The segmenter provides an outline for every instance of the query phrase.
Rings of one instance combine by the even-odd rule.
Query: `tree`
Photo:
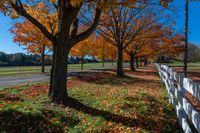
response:
[[[138,35],[142,33],[146,28],[146,32],[149,28],[149,24],[150,25],[156,21],[156,20],[151,18],[155,18],[153,13],[151,12],[149,7],[147,6],[150,4],[138,3],[136,7],[134,6],[129,6],[121,5],[116,8],[113,8],[104,14],[103,15],[102,19],[107,21],[103,21],[100,25],[98,29],[99,30],[99,34],[107,41],[113,45],[117,48],[118,57],[117,62],[117,75],[119,76],[123,76],[123,69],[122,65],[123,57],[123,50],[127,48],[136,38]]]
[[[100,36],[98,38],[97,36],[95,48],[97,50],[93,50],[95,51],[94,55],[98,58],[96,59],[102,60],[103,66],[103,67],[105,66],[104,62],[106,61],[104,60],[111,60],[112,64],[113,67],[113,62],[116,58],[117,54],[116,47],[115,47],[111,44],[109,43]]]
[[[99,5],[94,3],[95,4],[94,9],[96,10],[96,14],[94,18],[93,24],[84,32],[77,34],[78,28],[78,14],[81,8],[86,2],[84,2],[80,0],[72,0],[70,1],[66,0],[50,1],[53,3],[45,2],[47,1],[35,2],[37,1],[32,2],[28,1],[29,2],[18,0],[3,0],[5,1],[1,1],[1,9],[4,10],[9,8],[13,16],[13,12],[14,13],[24,17],[34,24],[38,29],[40,29],[43,34],[52,42],[53,46],[53,63],[52,67],[49,94],[53,101],[55,101],[59,103],[63,101],[66,101],[67,97],[66,79],[67,73],[67,64],[68,56],[70,49],[74,46],[79,42],[87,38],[95,29],[98,23],[100,17],[101,11],[100,7]],[[47,28],[35,17],[30,13],[35,9],[35,5],[42,3],[54,5],[56,9],[52,10],[54,11],[50,11],[47,13],[51,14],[51,12],[57,12],[58,20],[58,29],[57,33],[53,34],[51,34]]]
[[[93,51],[94,45],[95,45],[93,40],[93,36],[90,36],[90,37],[83,41],[77,44],[76,46],[72,47],[72,48],[70,52],[71,57],[72,56],[81,57],[81,70],[83,70],[84,58],[87,54],[88,56],[91,55],[91,56],[93,55]]]
[[[106,20],[107,21],[103,21],[99,28],[99,32],[102,37],[107,41],[116,47],[117,49],[118,56],[117,57],[117,75],[119,76],[123,76],[123,67],[122,63],[123,59],[123,51],[132,41],[132,39],[139,30],[138,28],[138,31],[132,28],[133,25],[135,25],[135,21],[136,21],[135,17],[138,12],[134,7],[130,7],[122,5],[121,5],[116,8],[114,8],[105,13],[102,19]]]
[[[198,55],[199,49],[195,44],[189,43],[188,48],[188,53],[187,51],[188,55],[188,61],[192,62],[196,62],[198,59]]]
[[[160,53],[158,54],[162,57],[167,57],[167,56],[171,58],[174,58],[184,51],[184,46],[183,42],[184,38],[183,35],[179,34],[174,34],[176,35],[171,34],[170,36],[166,36],[163,38],[162,39],[160,49]]]
[[[52,42],[53,46],[53,60],[51,74],[50,82],[49,95],[53,101],[60,103],[66,100],[68,96],[67,91],[66,83],[67,79],[66,80],[67,72],[67,64],[68,56],[70,49],[78,43],[84,40],[91,35],[96,28],[98,24],[102,10],[103,9],[125,3],[130,5],[134,5],[135,0],[128,0],[121,3],[121,1],[105,0],[100,0],[102,1],[96,0],[92,1],[84,0],[39,0],[35,1],[23,0],[0,0],[0,10],[6,14],[7,14],[14,18],[19,15],[27,19],[32,23]],[[36,5],[40,5],[41,3],[50,6],[47,17],[49,14],[56,13],[57,20],[57,32],[52,34],[47,27],[44,26],[40,19],[37,18],[34,13],[38,10]],[[90,10],[94,9],[95,13],[91,26],[83,32],[79,33],[78,31],[79,19],[79,14],[83,6],[88,8],[88,13],[94,13]],[[162,3],[165,4],[170,0],[163,0]],[[47,21],[49,19],[43,18]]]
[[[36,54],[40,54],[41,56],[42,73],[43,72],[45,72],[45,51],[52,49],[52,45],[50,41],[40,32],[40,30],[31,23],[28,21],[25,21],[21,22],[16,22],[10,31],[15,35],[13,41],[19,43],[20,46],[25,46],[28,52]]]
[[[150,14],[147,14],[146,19],[139,20],[139,23],[142,23],[135,26],[137,27],[135,28],[139,28],[136,26],[141,26],[145,27],[141,30],[140,34],[137,34],[131,44],[124,49],[125,53],[129,56],[130,60],[130,69],[133,71],[135,71],[135,59],[136,61],[136,65],[138,69],[139,66],[138,61],[138,57],[142,57],[142,53],[143,53],[147,54],[148,52],[147,48],[150,48],[152,43],[159,42],[159,38],[163,37],[165,33],[163,29],[162,30],[162,25],[157,22],[155,18],[155,17]],[[146,24],[141,24],[143,23],[148,23]],[[150,51],[152,52],[151,54],[154,52]],[[149,23],[150,22],[152,23]]]

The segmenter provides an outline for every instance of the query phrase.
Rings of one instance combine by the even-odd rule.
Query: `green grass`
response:
[[[45,83],[8,88],[0,91],[0,132],[68,132],[74,133],[89,132],[107,132],[111,131],[120,132],[138,132],[145,133],[156,132],[175,133],[181,132],[176,119],[175,113],[172,107],[168,102],[168,97],[165,90],[161,86],[160,81],[151,82],[148,80],[130,77],[119,78],[113,74],[103,73],[99,74],[91,73],[88,75],[84,74],[84,77],[72,78],[69,81],[69,95],[70,99],[63,105],[59,105],[53,104],[47,96],[48,87]]]
[[[15,76],[31,74],[40,73],[41,71],[41,66],[21,66],[17,67],[0,67],[0,76]],[[93,69],[98,69],[103,68],[103,67],[102,63],[87,63],[85,64],[84,64],[83,68],[84,70]],[[72,71],[80,71],[81,69],[81,64],[69,64],[68,66],[68,70],[69,72]],[[112,64],[108,62],[106,63],[105,64],[105,68],[112,68]],[[46,66],[45,68],[47,73],[49,73],[49,72],[51,68],[51,66]],[[114,63],[114,66],[116,66],[116,63]]]
[[[192,72],[200,72],[200,63],[188,63],[188,70]],[[163,63],[166,65],[170,67],[179,68],[180,68],[180,69],[184,67],[184,64],[181,62],[177,62],[173,63]]]

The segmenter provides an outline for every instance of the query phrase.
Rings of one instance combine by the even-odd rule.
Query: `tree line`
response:
[[[175,55],[171,54],[167,51],[163,51],[159,54],[161,55],[157,55],[157,60],[155,61],[165,63],[169,63],[174,61],[183,62],[184,58],[184,54],[183,51],[178,54]],[[188,57],[187,62],[190,63],[195,63],[200,62],[200,49],[199,45],[191,43],[189,43],[188,46]]]
[[[42,66],[42,59],[41,55],[35,54],[29,54],[19,53],[11,54],[7,54],[3,52],[0,52],[0,67],[7,66]],[[74,57],[70,56],[68,60],[68,63],[71,64],[81,64],[81,62],[86,63],[97,63],[100,61],[93,57],[84,57],[83,59],[80,57]],[[45,55],[44,62],[45,64],[43,65],[51,65],[52,63],[52,55]]]

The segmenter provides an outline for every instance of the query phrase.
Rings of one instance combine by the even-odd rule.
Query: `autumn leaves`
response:
[[[154,17],[155,12],[151,11],[151,9],[147,11],[146,8],[151,7],[152,9],[154,5],[146,1],[125,0],[121,1],[105,0],[96,0],[92,1],[84,0],[47,0],[33,1],[11,0],[4,0],[0,2],[0,10],[11,17],[15,16],[14,18],[19,16],[24,18],[27,20],[20,19],[19,23],[15,25],[11,31],[16,35],[15,41],[24,44],[29,49],[34,52],[42,46],[52,50],[53,56],[49,94],[53,101],[59,102],[66,101],[67,97],[66,78],[67,74],[68,56],[69,54],[78,56],[89,55],[96,56],[97,58],[102,60],[109,59],[113,60],[117,57],[117,76],[123,76],[123,72],[122,63],[125,49],[133,47],[139,47],[143,44],[140,52],[140,56],[147,56],[145,51],[150,51],[149,48],[155,44],[160,44],[161,41],[152,41],[152,34],[155,34],[160,37],[159,31],[163,32],[164,28],[157,28],[160,24]],[[161,1],[157,1],[158,4],[167,5],[171,0],[163,0]],[[139,55],[132,50],[131,52],[135,54],[134,58]],[[21,24],[25,27],[16,26]],[[25,34],[24,31],[28,31]],[[86,20],[88,21],[81,21]]]

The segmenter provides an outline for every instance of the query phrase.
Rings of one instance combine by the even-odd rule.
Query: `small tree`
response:
[[[91,56],[93,55],[93,51],[95,46],[93,38],[94,34],[93,36],[91,36],[85,40],[79,43],[71,49],[70,54],[72,56],[76,56],[81,57],[81,70],[83,70],[84,58],[87,54],[88,56],[91,55]]]
[[[146,4],[142,3],[143,4],[139,3],[135,6],[121,5],[116,8],[111,8],[113,9],[108,11],[104,14],[103,15],[102,20],[104,20],[100,25],[98,28],[99,34],[107,41],[116,47],[118,56],[117,57],[117,75],[122,77],[123,73],[123,69],[122,65],[123,57],[123,51],[136,40],[137,36],[141,35],[142,33],[147,31],[150,30],[152,25],[157,19],[156,20],[152,11],[151,13],[151,5],[149,8],[149,3]]]
[[[15,35],[13,41],[19,43],[20,46],[25,46],[25,48],[28,52],[36,54],[40,54],[41,56],[41,63],[42,67],[41,71],[44,72],[45,72],[45,51],[53,49],[52,48],[52,44],[40,31],[40,30],[31,23],[28,21],[25,21],[21,22],[16,22],[13,27],[12,27],[10,31]]]
[[[115,47],[111,44],[109,43],[101,37],[97,37],[95,48],[96,49],[94,55],[98,58],[96,59],[102,60],[103,66],[104,68],[105,64],[105,60],[111,60],[112,64],[113,67],[113,62],[115,59],[117,54],[116,47]]]

